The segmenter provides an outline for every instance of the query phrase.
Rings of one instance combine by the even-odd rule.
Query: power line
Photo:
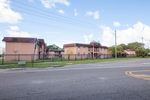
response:
[[[34,16],[43,18],[51,20],[54,18],[49,18],[42,15],[35,14],[24,11],[16,9],[15,10],[29,14]],[[76,25],[84,27],[91,28],[89,25],[88,27],[77,23],[73,23],[60,20],[54,19],[56,21],[65,23],[73,25]],[[94,28],[96,28],[95,26]],[[13,7],[13,9],[14,9],[14,8]]]
[[[21,21],[24,21],[22,22],[33,24],[40,26],[49,27],[53,27],[60,28],[64,29],[65,27],[56,26],[48,24],[43,23],[30,20],[25,19]],[[72,28],[67,28],[67,30],[72,30],[80,32],[82,32],[81,30],[77,30]],[[13,18],[17,18],[18,17],[8,16],[4,16],[13,20]],[[82,31],[84,32],[86,31]],[[1,16],[1,15],[0,14],[0,16]]]
[[[63,20],[63,21],[69,21],[69,20],[65,20],[54,16],[49,16],[48,14],[40,13],[41,15],[44,15],[49,17],[53,19],[56,19],[56,20],[59,19],[59,20]],[[31,12],[38,13],[39,14],[39,12],[33,11],[33,10],[28,9],[18,6],[12,4],[12,6],[17,7],[17,8],[20,8]],[[75,22],[75,23],[78,23],[78,24],[83,24],[83,25],[90,25],[90,26],[93,26],[94,25],[82,23],[81,22]],[[74,23],[74,21],[70,21]],[[11,8],[14,9],[14,8]],[[18,10],[18,9],[15,9]],[[95,25],[94,26],[95,26]]]
[[[80,22],[85,23],[91,25],[96,25],[92,23],[83,22],[85,21],[78,20],[68,17],[61,16],[58,14],[44,10],[39,8],[30,6],[24,3],[16,1],[17,0],[11,0],[13,1],[20,4],[27,6],[31,8],[37,9],[45,12],[50,13],[54,15],[56,15],[60,17],[62,17],[66,19],[70,19],[71,20]]]

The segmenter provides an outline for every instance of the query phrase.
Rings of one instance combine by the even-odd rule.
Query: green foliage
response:
[[[145,45],[143,43],[135,42],[131,43],[130,42],[127,46],[127,49],[136,49],[141,48]]]
[[[48,45],[46,49],[47,50],[51,49],[56,50],[64,50],[58,46],[54,44],[52,45]]]
[[[149,53],[150,53],[150,49],[148,48],[146,49],[145,50]]]
[[[127,45],[122,43],[123,44],[118,45],[121,46],[125,46],[123,47],[127,48]]]
[[[140,48],[141,49],[136,49],[136,51],[135,52],[137,56],[140,56],[144,58],[144,57],[148,55],[148,53],[146,49]]]
[[[123,49],[123,47],[119,45],[118,47],[117,45],[117,54],[119,54],[123,52],[124,52]],[[109,47],[108,51],[112,52],[111,53],[111,54],[115,54],[115,46],[111,46],[113,47]]]
[[[3,52],[2,55],[2,57],[5,57],[5,52]]]

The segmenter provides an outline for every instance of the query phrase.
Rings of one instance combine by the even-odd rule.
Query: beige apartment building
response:
[[[108,51],[108,47],[104,46],[101,46],[100,43],[91,42],[90,44],[84,44],[76,43],[70,44],[66,44],[63,46],[65,50],[65,53],[63,54],[69,55],[67,56],[71,55],[70,57],[72,57],[69,59],[76,59],[74,58],[80,59],[82,55],[82,58],[98,58],[98,57],[102,58],[106,58],[108,56],[107,53],[108,55],[107,49]],[[66,59],[68,57],[66,56],[65,56]]]
[[[62,57],[64,53],[64,50],[55,50],[49,49],[47,52],[47,57],[49,58],[53,58]]]
[[[46,48],[44,39],[31,38],[27,38],[11,37],[4,37],[4,39],[2,41],[6,42],[5,51],[5,61],[18,61],[16,60],[25,61],[29,61],[34,60],[41,59],[45,56],[42,55],[46,53]]]

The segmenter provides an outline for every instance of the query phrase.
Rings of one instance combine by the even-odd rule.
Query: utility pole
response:
[[[142,36],[142,40],[143,50],[144,48],[143,37]]]
[[[117,60],[117,47],[116,34],[116,29],[115,31],[115,57]]]

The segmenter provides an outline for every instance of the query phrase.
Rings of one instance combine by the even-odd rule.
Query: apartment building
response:
[[[101,46],[100,43],[94,42],[89,43],[91,44],[84,44],[76,43],[70,44],[66,44],[63,46],[65,50],[64,54],[71,55],[72,55],[71,58],[72,59],[77,58],[77,59],[81,58],[82,55],[82,58],[88,58],[86,57],[91,58],[99,58],[97,57],[105,58],[109,55],[106,54],[108,54],[107,49],[108,51],[108,47],[104,46]]]
[[[30,61],[34,59],[34,60],[38,59],[42,59],[43,58],[43,54],[47,53],[46,52],[46,48],[44,39],[30,38],[14,37],[4,37],[4,39],[2,41],[6,42],[5,51],[5,61],[18,61],[16,60]]]
[[[48,59],[49,58],[53,58],[62,57],[64,53],[64,50],[55,50],[49,49],[47,52]]]

